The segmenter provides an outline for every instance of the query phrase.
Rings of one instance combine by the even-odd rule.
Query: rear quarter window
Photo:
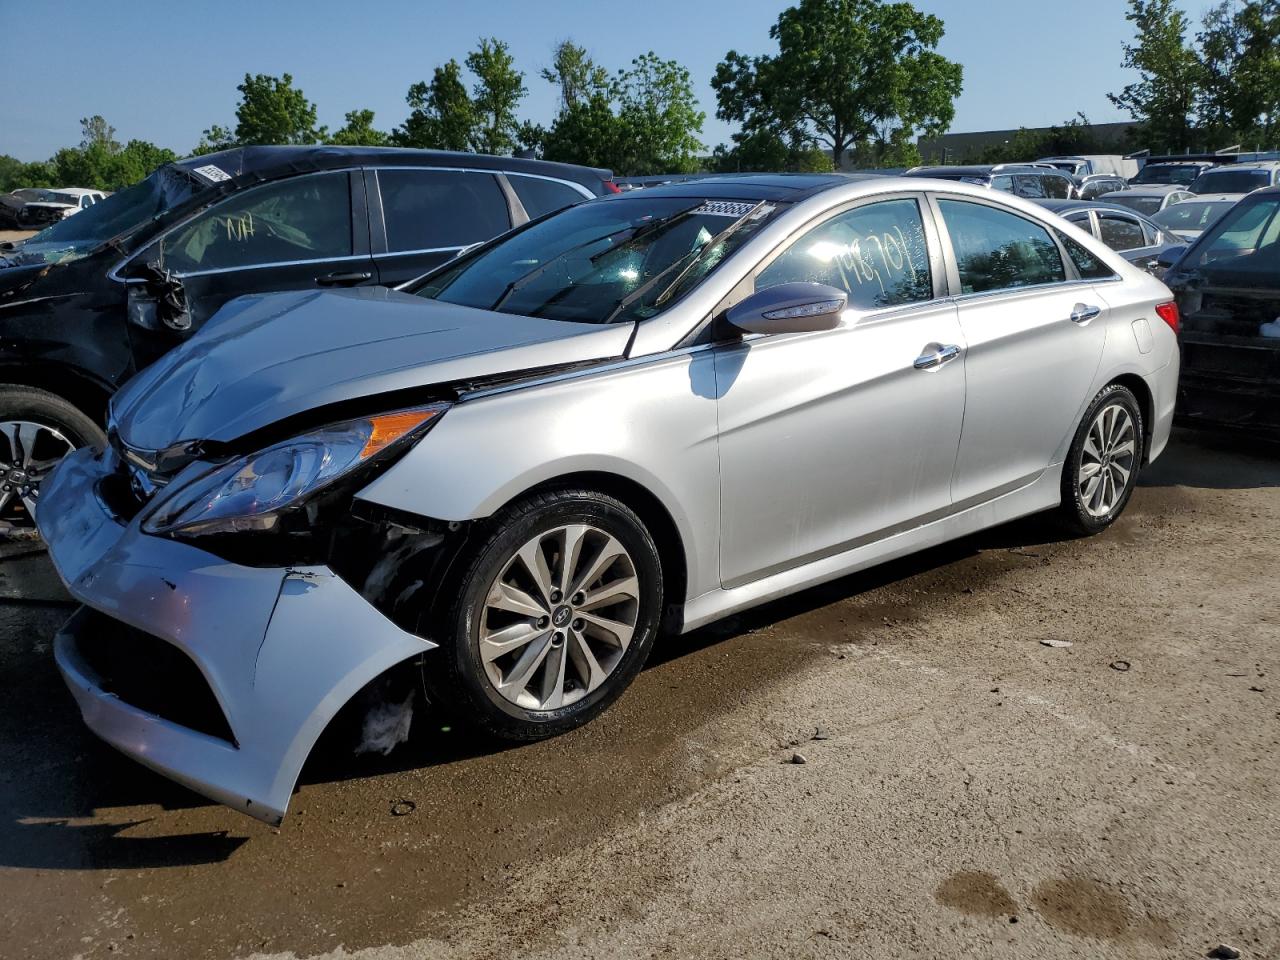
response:
[[[508,180],[530,219],[536,219],[544,215],[570,206],[587,199],[576,189],[564,183],[544,178],[512,174],[507,174]]]

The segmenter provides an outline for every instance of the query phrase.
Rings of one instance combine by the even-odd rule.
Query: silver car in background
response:
[[[361,692],[410,668],[456,714],[499,737],[525,741],[569,730],[603,711],[639,672],[659,632],[679,633],[818,583],[1028,514],[1054,509],[1072,532],[1102,531],[1124,510],[1140,468],[1165,448],[1178,376],[1177,317],[1168,289],[1087,234],[1028,202],[961,182],[829,175],[725,178],[659,187],[583,204],[503,234],[402,290],[356,289],[247,296],[231,302],[196,335],[136,378],[115,397],[106,451],[77,450],[54,472],[42,497],[39,525],[67,588],[84,604],[55,640],[56,659],[91,729],[128,755],[208,796],[270,822],[282,819],[304,759],[339,710]]]

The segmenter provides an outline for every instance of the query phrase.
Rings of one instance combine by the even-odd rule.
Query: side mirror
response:
[[[1179,261],[1188,249],[1187,245],[1178,245],[1164,249],[1158,253],[1155,261],[1158,266],[1164,270],[1167,270]]]
[[[725,319],[728,323],[744,332],[766,334],[820,331],[836,328],[847,305],[847,292],[831,286],[813,282],[792,282],[764,288],[741,301],[726,311]]]

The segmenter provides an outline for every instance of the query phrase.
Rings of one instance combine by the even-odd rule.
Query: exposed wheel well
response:
[[[60,366],[55,367],[37,363],[31,364],[0,366],[0,389],[5,384],[43,389],[67,400],[100,425],[105,424],[108,404],[112,392],[108,388],[68,367]]]
[[[684,545],[677,526],[670,513],[658,498],[642,485],[625,477],[605,472],[581,472],[548,479],[520,496],[562,488],[587,487],[615,497],[636,512],[652,536],[658,549],[666,595],[668,599],[663,625],[666,630],[677,631],[687,587],[687,569]]]
[[[1130,390],[1138,400],[1143,416],[1143,465],[1149,462],[1150,450],[1155,418],[1154,399],[1146,382],[1142,377],[1135,374],[1124,374],[1114,379],[1111,383],[1123,386]]]

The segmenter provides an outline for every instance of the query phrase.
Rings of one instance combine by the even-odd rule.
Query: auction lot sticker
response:
[[[193,172],[212,182],[221,182],[230,180],[231,176],[216,165],[210,164],[194,168]]]

